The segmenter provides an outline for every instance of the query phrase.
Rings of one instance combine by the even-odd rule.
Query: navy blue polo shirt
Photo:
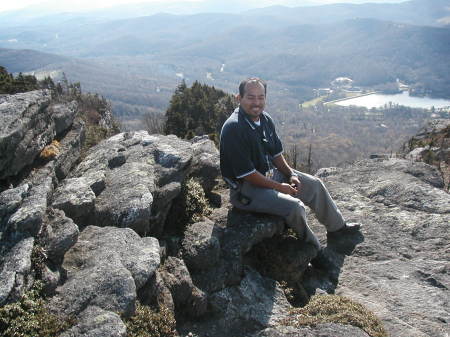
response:
[[[237,108],[225,122],[222,128],[220,138],[220,165],[222,176],[234,180],[242,178],[256,171],[264,175],[269,170],[272,159],[282,154],[283,150],[281,142],[275,130],[275,127],[271,117],[264,111],[260,116],[260,126],[254,123],[246,114],[242,108]]]

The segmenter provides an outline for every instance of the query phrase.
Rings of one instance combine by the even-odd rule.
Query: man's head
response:
[[[246,113],[255,121],[259,120],[259,116],[263,111],[265,106],[266,92],[267,87],[266,83],[262,80],[258,78],[250,78],[241,82],[239,88],[239,94],[237,98],[241,106]]]

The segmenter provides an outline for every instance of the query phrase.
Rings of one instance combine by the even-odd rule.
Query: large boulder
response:
[[[265,278],[258,273],[250,269],[244,270],[244,276],[240,284],[226,288],[211,295],[209,302],[212,310],[208,320],[204,321],[187,323],[181,329],[183,333],[190,331],[202,336],[206,335],[218,337],[235,336],[246,336],[250,333],[263,329],[267,327],[276,326],[279,322],[287,317],[290,306],[283,292],[278,283],[271,279]]]
[[[78,323],[74,326],[60,335],[59,337],[127,337],[126,327],[119,315],[113,312],[104,310],[95,306],[90,306],[79,315]]]
[[[4,232],[10,237],[16,237],[22,235],[28,235],[35,236],[40,232],[47,208],[49,202],[53,194],[55,177],[54,167],[54,163],[50,162],[45,166],[31,173],[16,190],[26,190],[26,193],[21,194],[22,200],[14,213],[7,217],[6,223],[4,227]],[[2,193],[8,193],[7,191]],[[19,204],[15,204],[15,207]]]
[[[49,209],[47,213],[45,222],[46,226],[45,249],[48,259],[56,265],[61,264],[65,253],[77,242],[79,231],[78,226],[69,218],[65,216],[64,212],[56,209]]]
[[[246,267],[254,261],[252,252],[265,241],[277,240],[286,227],[282,218],[265,214],[254,214],[224,207],[215,210],[208,220],[189,225],[184,234],[182,244],[181,255],[185,261],[195,285],[208,294],[208,304],[212,311],[204,323],[188,323],[180,328],[185,332],[192,331],[200,336],[207,333],[212,336],[245,336],[249,333],[257,331],[269,326],[275,326],[278,321],[287,316],[290,306],[279,284],[272,279],[262,276],[257,270]],[[286,266],[285,275],[289,275],[289,281],[299,282],[311,259],[317,255],[317,249],[310,245],[294,240],[296,244],[286,243],[280,248],[287,251],[280,260],[280,267]],[[274,250],[271,254],[279,254],[279,250]]]
[[[94,202],[96,198],[95,194],[92,189],[88,180],[82,176],[78,178],[70,178],[66,179],[59,185],[54,194],[52,206],[63,211],[69,217],[74,220],[77,224],[86,226],[90,221],[89,215],[92,215],[94,208]]]
[[[85,124],[81,121],[77,121],[79,122],[74,122],[72,126],[65,136],[60,140],[59,145],[59,152],[55,159],[55,172],[57,177],[60,181],[65,178],[73,167],[79,160],[81,154],[82,146],[85,140]]]
[[[216,184],[215,179],[220,175],[219,152],[214,143],[206,136],[198,136],[191,139],[192,148],[194,155],[193,161],[191,167],[191,175],[199,180],[206,194],[209,194]]]
[[[128,316],[133,315],[135,308],[135,302],[137,298],[137,291],[145,285],[152,277],[160,263],[159,248],[158,240],[150,237],[141,238],[131,229],[124,228],[88,226],[79,236],[77,243],[65,254],[63,266],[67,273],[67,281],[61,286],[56,289],[56,294],[51,300],[49,305],[52,311],[70,316],[78,314],[89,306],[94,305],[106,310],[116,312]]]
[[[182,254],[190,270],[193,281],[199,288],[208,293],[214,293],[228,286],[239,284],[241,280],[244,266],[243,261],[244,255],[265,238],[269,238],[282,232],[285,226],[282,219],[274,216],[253,214],[232,209],[223,208],[214,213],[211,221],[194,224],[188,227],[182,242]],[[209,253],[211,261],[206,257]]]
[[[207,299],[206,294],[196,287],[193,283],[188,270],[183,260],[173,257],[169,257],[164,264],[161,271],[161,275],[165,285],[170,292],[174,303],[176,312],[184,314],[193,317],[203,316],[207,310]]]
[[[195,154],[190,142],[184,141],[174,136],[150,135],[144,131],[121,133],[102,142],[90,150],[85,158],[70,175],[70,179],[58,188],[53,204],[54,207],[64,210],[68,216],[72,217],[77,224],[82,226],[89,225],[127,227],[131,228],[142,235],[160,235],[172,202],[181,192],[181,185],[184,181],[185,177],[193,171],[201,171],[206,164],[201,164],[201,160],[197,158],[201,153]],[[208,140],[202,142],[203,146],[210,148],[212,143]],[[76,182],[81,188],[73,188],[70,182]],[[195,170],[191,165],[195,162]],[[219,173],[215,170],[213,176]],[[81,207],[83,211],[77,211]]]
[[[324,254],[328,259],[329,267],[326,271],[306,266],[314,254],[296,247],[296,242],[283,244],[284,254],[281,268],[287,268],[283,279],[292,282],[301,282],[307,293],[334,293],[348,297],[366,306],[381,318],[390,336],[445,336],[446,326],[450,316],[447,303],[449,284],[448,262],[445,257],[449,250],[450,196],[443,189],[443,179],[437,169],[427,164],[398,159],[381,160],[377,159],[358,162],[345,168],[324,169],[319,173],[348,221],[363,222],[362,233],[341,237],[330,237],[327,241],[325,229],[312,214],[308,215],[310,224],[325,246]],[[285,317],[290,307],[281,291],[268,291],[269,287],[258,288],[258,284],[270,284],[269,279],[246,266],[254,261],[252,255],[260,244],[276,248],[278,239],[272,237],[282,231],[283,225],[279,218],[281,228],[276,225],[277,217],[252,214],[222,208],[215,211],[210,220],[189,226],[185,234],[181,251],[195,285],[208,293],[211,315],[199,322],[181,324],[181,332],[207,333],[211,336],[233,335],[240,336],[297,336],[367,336],[365,332],[356,327],[328,323],[304,328],[283,327],[279,320],[272,321],[267,317]],[[274,300],[277,293],[283,305],[279,315],[270,310],[272,306],[263,298]],[[296,269],[303,270],[303,274],[296,273]],[[259,288],[254,293],[249,290]],[[211,261],[206,260],[209,253]]]
[[[22,184],[20,186],[3,191],[0,195],[0,231],[3,232],[5,228],[6,223],[10,216],[15,213],[15,212],[21,205],[24,199],[26,198],[31,187],[29,184]]]
[[[0,181],[15,176],[23,169],[34,162],[35,159],[44,148],[47,145],[58,135],[62,134],[71,125],[77,110],[77,106],[75,102],[63,104],[51,105],[51,93],[47,90],[39,90],[12,95],[0,96],[0,153],[2,153],[0,160]]]
[[[10,302],[16,301],[23,295],[25,291],[29,289],[34,279],[31,268],[31,257],[34,241],[33,237],[22,240],[10,247],[4,245],[0,245],[0,250],[1,254],[0,261],[0,305]]]
[[[450,119],[436,119],[429,122],[429,123],[405,144],[403,150],[406,158],[418,161],[423,161],[438,168],[442,174],[444,179],[445,188],[449,191],[450,179]]]

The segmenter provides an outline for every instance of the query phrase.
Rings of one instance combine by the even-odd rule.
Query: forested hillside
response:
[[[9,68],[13,66],[15,70],[65,73],[71,80],[81,82],[86,90],[99,92],[112,100],[116,114],[124,116],[139,115],[149,111],[164,112],[171,94],[183,77],[189,84],[197,80],[234,93],[238,82],[250,74],[265,78],[271,86],[269,105],[272,111],[276,109],[293,111],[299,103],[313,96],[313,88],[326,87],[337,76],[351,76],[357,86],[376,86],[394,82],[398,78],[412,86],[417,93],[447,98],[450,92],[450,80],[447,74],[450,67],[450,28],[419,27],[369,19],[358,19],[326,25],[298,25],[282,26],[241,24],[242,16],[206,15],[195,16],[153,16],[102,25],[101,34],[85,31],[75,31],[65,37],[61,31],[58,41],[49,41],[48,47],[63,53],[77,52],[79,56],[91,56],[75,59],[64,59],[42,55],[37,58],[28,52],[0,49],[0,62]],[[42,60],[48,59],[47,63],[34,61],[35,67],[30,66],[35,59]],[[229,27],[231,21],[235,26]]]
[[[335,5],[289,8],[280,6],[233,14],[216,13],[189,15],[160,14],[109,21],[106,16],[97,21],[71,18],[63,24],[55,25],[50,18],[44,26],[5,27],[0,33],[0,46],[10,47],[0,50],[0,63],[15,72],[31,72],[42,78],[49,75],[59,78],[64,72],[70,81],[80,82],[85,90],[102,94],[112,102],[114,113],[122,119],[126,128],[143,128],[142,119],[160,129],[162,123],[154,121],[171,109],[170,99],[176,101],[180,92],[177,88],[184,79],[188,88],[197,81],[196,87],[207,85],[231,94],[236,93],[239,81],[249,76],[258,76],[267,80],[269,85],[267,109],[280,123],[287,146],[297,144],[303,161],[308,157],[311,144],[311,165],[315,167],[346,162],[377,152],[394,152],[404,139],[412,135],[430,114],[424,111],[411,115],[403,115],[403,108],[396,108],[394,119],[388,110],[381,121],[354,120],[351,112],[339,108],[323,111],[312,108],[299,109],[299,104],[314,97],[313,89],[329,87],[331,81],[340,76],[351,77],[355,86],[368,90],[392,87],[398,79],[409,86],[415,94],[450,98],[450,29],[443,20],[449,15],[446,0],[416,0],[394,4]],[[192,121],[173,121],[171,132],[183,137],[189,137],[202,131],[209,134],[216,134],[221,125],[213,127],[206,125],[191,127]],[[193,105],[183,113],[196,110],[201,105]],[[24,46],[41,51],[21,50]]]

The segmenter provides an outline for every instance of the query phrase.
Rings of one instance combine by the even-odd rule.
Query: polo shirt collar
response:
[[[236,112],[242,115],[247,123],[252,129],[253,130],[255,130],[257,126],[254,121],[250,119],[245,111],[239,106],[240,107],[236,108],[234,112]],[[264,118],[262,118],[264,115],[264,110],[261,114],[260,121]],[[261,126],[262,124],[262,122],[261,122]]]

